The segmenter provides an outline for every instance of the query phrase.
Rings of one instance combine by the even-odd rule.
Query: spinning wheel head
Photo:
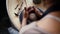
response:
[[[7,13],[8,13],[8,15],[12,23],[17,29],[20,29],[20,22],[21,22],[23,15],[21,12],[23,12],[22,10],[24,9],[24,7],[26,7],[25,5],[26,5],[24,2],[22,3],[22,0],[6,0]],[[29,6],[35,6],[34,4],[39,4],[39,2],[38,1],[40,1],[40,0],[36,0],[38,3],[36,3],[34,2],[34,4],[33,4],[32,0],[26,0],[28,6],[28,8]],[[21,10],[19,9],[21,7]],[[20,15],[19,17],[18,15]],[[16,17],[17,15],[18,17]],[[33,1],[35,1],[33,0]],[[20,19],[20,20],[19,20]]]

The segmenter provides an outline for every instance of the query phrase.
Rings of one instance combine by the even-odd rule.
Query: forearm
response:
[[[22,22],[22,26],[25,26],[27,22],[27,19],[25,18],[23,18]]]

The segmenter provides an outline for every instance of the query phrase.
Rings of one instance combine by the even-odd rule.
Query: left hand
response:
[[[26,7],[25,6],[23,14],[23,18],[28,18],[29,13]]]

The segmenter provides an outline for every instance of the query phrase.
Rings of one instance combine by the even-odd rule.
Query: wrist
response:
[[[23,17],[23,20],[27,20],[27,18]]]
[[[22,23],[22,27],[25,26],[27,22],[27,18],[23,18]]]

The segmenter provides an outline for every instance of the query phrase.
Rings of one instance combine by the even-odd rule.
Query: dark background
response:
[[[6,8],[6,0],[0,0],[0,34],[9,34],[7,28],[11,27],[10,23],[11,25],[11,22],[8,16]]]

